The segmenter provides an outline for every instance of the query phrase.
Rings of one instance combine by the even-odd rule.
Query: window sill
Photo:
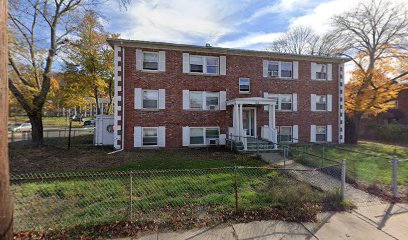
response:
[[[214,112],[219,111],[223,111],[225,110],[215,109],[217,110],[202,109],[183,109],[187,111],[200,112],[207,111]]]
[[[189,72],[191,73],[186,73],[187,75],[200,76],[206,76],[215,77],[222,76],[219,74],[215,74],[201,73]]]
[[[281,77],[275,77],[269,76],[267,77],[263,77],[265,78],[269,80],[269,79],[274,80],[295,80],[295,81],[299,79],[290,78],[288,77],[289,78]]]
[[[147,73],[160,73],[165,71],[155,70],[142,69],[141,71]]]
[[[239,94],[241,94],[248,95],[252,93],[250,92],[241,92],[240,90]]]
[[[276,112],[295,112],[292,110],[276,110]]]
[[[150,112],[157,112],[161,110],[159,109],[140,109],[141,111]]]
[[[316,110],[311,112],[321,112],[319,113],[326,112],[330,112],[326,110]]]
[[[323,79],[311,79],[311,81],[317,81],[322,82],[331,81],[333,80]]]
[[[148,146],[142,146],[139,148],[144,149],[157,149],[160,147],[157,145],[150,145]]]

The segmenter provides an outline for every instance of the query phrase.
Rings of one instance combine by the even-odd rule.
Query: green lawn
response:
[[[69,228],[79,224],[87,226],[102,223],[111,223],[117,221],[130,220],[130,206],[132,206],[132,220],[137,221],[153,221],[157,223],[172,223],[176,219],[187,223],[195,219],[210,220],[216,212],[232,211],[235,205],[234,182],[235,173],[233,168],[215,171],[199,170],[188,172],[165,172],[157,173],[149,171],[144,174],[133,175],[131,180],[130,175],[118,176],[111,172],[109,177],[88,177],[65,179],[35,181],[12,184],[12,190],[15,200],[15,227],[16,231],[27,230],[36,230],[50,228]],[[319,191],[304,183],[299,182],[282,172],[274,170],[256,169],[236,169],[238,201],[238,208],[244,211],[274,209],[279,209],[288,214],[287,219],[306,218],[301,211],[309,211],[303,206],[323,206],[328,203],[335,205],[340,201],[335,192],[327,193]],[[313,211],[308,214],[314,215]]]
[[[392,177],[392,164],[390,158],[395,155],[400,159],[408,159],[408,147],[404,147],[370,142],[361,142],[357,145],[324,146],[324,155],[327,160],[323,161],[323,165],[326,166],[335,163],[329,160],[334,160],[339,162],[343,159],[346,159],[347,173],[347,177],[358,182],[369,184],[383,184],[390,185]],[[315,145],[311,146],[305,146],[306,154],[303,154],[303,150],[302,147],[294,147],[292,153],[295,159],[310,166],[317,167],[322,167],[323,146],[319,145]],[[398,170],[398,183],[402,185],[408,185],[408,162],[400,162]]]
[[[53,127],[68,127],[69,125],[69,118],[65,117],[43,117],[43,124],[44,126]],[[27,116],[14,116],[9,118],[9,124],[16,123],[28,122],[29,120]],[[79,122],[73,121],[72,124],[73,127],[79,127],[83,126],[83,122]],[[87,117],[89,118],[84,118],[84,120],[94,119]]]

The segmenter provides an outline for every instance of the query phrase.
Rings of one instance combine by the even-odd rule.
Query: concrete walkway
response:
[[[407,239],[408,233],[408,204],[399,204],[395,205],[387,204],[374,205],[361,209],[357,212],[347,213],[348,212],[336,213],[323,213],[318,215],[319,221],[316,223],[298,223],[279,221],[274,220],[268,221],[259,221],[247,223],[218,225],[210,228],[197,229],[181,232],[158,232],[145,235],[137,239],[146,240],[169,240],[173,239],[178,240],[215,240],[219,239],[228,240],[259,240],[292,239],[298,240],[321,239],[354,239],[369,240]],[[125,238],[127,240],[132,238]]]

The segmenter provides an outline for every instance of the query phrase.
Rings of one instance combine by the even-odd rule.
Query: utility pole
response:
[[[0,0],[0,240],[11,240],[13,237],[13,218],[12,203],[10,193],[9,178],[8,145],[8,131],[7,127],[8,123],[8,112],[9,108],[8,103],[8,49],[7,26],[7,0]]]

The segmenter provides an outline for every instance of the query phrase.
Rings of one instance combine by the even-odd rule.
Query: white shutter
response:
[[[316,111],[316,94],[311,94],[311,111]]]
[[[311,125],[310,136],[310,142],[316,142],[316,125]]]
[[[263,96],[264,98],[268,98],[269,95],[268,92],[264,92]],[[269,109],[267,105],[265,106],[264,107],[264,111],[270,112],[269,111]]]
[[[159,102],[158,106],[159,104],[159,109],[165,109],[165,89],[159,89]]]
[[[292,96],[292,109],[295,113],[297,110],[297,93],[293,93]]]
[[[312,61],[311,66],[311,80],[316,80],[316,63],[313,63]]]
[[[332,142],[332,125],[327,125],[327,142]]]
[[[142,89],[140,88],[135,88],[134,105],[135,109],[142,109]]]
[[[134,127],[134,147],[141,147],[142,145],[142,128],[140,127]]]
[[[202,104],[203,110],[207,110],[206,94],[206,93],[204,90],[202,93]]]
[[[220,75],[226,75],[226,56],[220,56]]]
[[[189,73],[190,71],[190,62],[189,53],[183,53],[183,73]]]
[[[189,90],[183,90],[182,95],[183,93],[183,109],[186,110],[190,109],[190,103],[189,94]]]
[[[226,134],[220,134],[219,137],[219,145],[225,145],[226,143]]]
[[[332,95],[327,95],[327,111],[330,112],[332,111]]]
[[[166,63],[165,51],[159,51],[159,56],[158,69],[159,71],[163,71],[164,73],[165,69]]]
[[[190,128],[188,127],[183,127],[182,130],[182,145],[185,146],[189,146],[190,144]]]
[[[220,110],[226,110],[226,91],[220,91]]]
[[[143,53],[141,49],[136,49],[136,70],[142,70],[143,68]]]
[[[161,147],[165,147],[166,140],[165,127],[163,126],[159,126],[158,129],[158,146]]]
[[[266,60],[263,60],[263,77],[268,77],[268,62],[270,61]]]
[[[327,80],[332,80],[332,64],[327,64]]]
[[[299,134],[298,133],[299,129],[298,131],[299,128],[298,125],[293,125],[292,129],[292,133],[293,143],[298,143]]]
[[[299,70],[299,65],[298,67],[299,62],[298,61],[294,61],[293,64],[293,79],[297,79],[299,78],[298,74]]]

